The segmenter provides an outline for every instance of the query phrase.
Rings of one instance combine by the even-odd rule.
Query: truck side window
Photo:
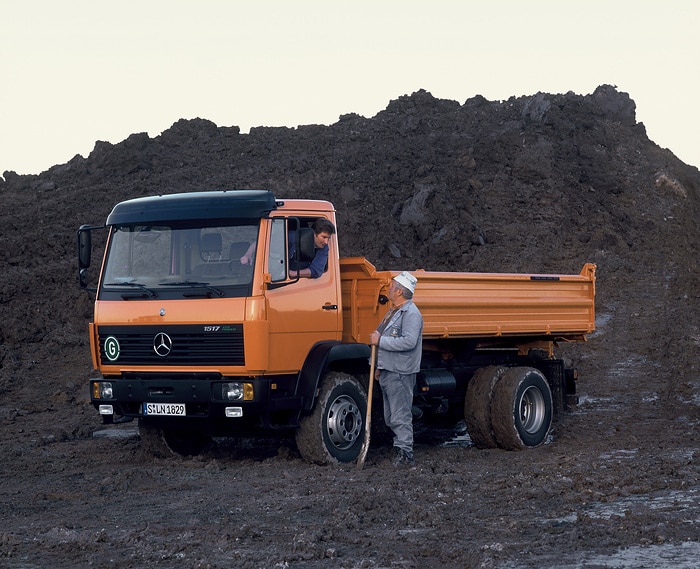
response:
[[[270,246],[270,251],[268,265],[268,272],[270,273],[272,282],[277,282],[286,280],[287,276],[287,240],[286,223],[285,219],[274,219],[272,223]]]

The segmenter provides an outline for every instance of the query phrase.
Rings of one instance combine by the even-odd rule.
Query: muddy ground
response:
[[[423,91],[397,99],[374,118],[345,115],[335,125],[253,129],[248,135],[204,120],[180,121],[155,139],[139,133],[116,145],[98,142],[92,153],[31,177],[4,172],[0,186],[0,568],[78,567],[267,568],[459,568],[463,569],[695,568],[700,558],[700,310],[699,236],[700,173],[648,139],[629,96],[605,85],[589,96],[541,94],[493,103],[478,96],[463,103],[440,100]],[[340,248],[347,255],[365,255],[380,269],[550,272],[577,273],[587,260],[598,265],[596,330],[586,344],[561,346],[559,353],[579,369],[579,406],[557,419],[547,445],[522,452],[476,449],[450,425],[417,425],[416,470],[396,472],[387,463],[388,448],[373,445],[362,472],[351,465],[325,467],[303,463],[291,439],[220,440],[203,456],[160,459],[144,453],[134,424],[105,427],[89,402],[86,382],[93,375],[86,332],[92,298],[77,288],[75,231],[81,223],[101,224],[116,201],[155,193],[236,187],[270,187],[278,196],[329,199],[338,207]]]

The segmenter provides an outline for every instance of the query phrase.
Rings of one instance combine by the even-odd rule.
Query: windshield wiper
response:
[[[134,282],[117,282],[113,283],[107,283],[102,286],[117,287],[135,287],[141,289],[145,295],[138,295],[141,296],[146,296],[150,298],[155,298],[158,296],[155,291],[140,283]],[[134,295],[124,295],[123,293],[122,298],[130,298]]]
[[[185,286],[193,288],[203,288],[211,292],[220,297],[223,297],[225,293],[221,290],[215,287],[211,286],[207,282],[187,281],[183,281],[179,282],[175,282],[159,283],[159,286]],[[195,296],[190,294],[186,294],[183,296]]]

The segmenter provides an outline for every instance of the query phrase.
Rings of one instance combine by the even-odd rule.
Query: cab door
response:
[[[309,278],[289,279],[287,275],[289,264],[289,234],[299,224],[295,219],[281,217],[272,219],[267,253],[267,270],[272,281],[266,284],[267,311],[269,330],[269,373],[298,373],[311,347],[317,342],[327,340],[340,340],[342,336],[341,291],[340,286],[337,235],[333,236],[329,244],[328,268],[318,279]]]

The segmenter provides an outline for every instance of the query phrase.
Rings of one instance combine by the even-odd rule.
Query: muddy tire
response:
[[[202,454],[211,443],[211,437],[201,432],[182,430],[165,430],[163,434],[166,444],[171,450],[177,454],[185,456],[196,456]]]
[[[182,430],[165,430],[156,427],[143,419],[139,419],[139,430],[142,448],[147,454],[161,458],[169,458],[176,454],[187,456],[195,456],[202,453],[211,442],[211,438],[205,434],[194,431]]]
[[[358,458],[364,439],[364,429],[367,401],[365,390],[355,378],[345,373],[331,372],[324,378],[322,388],[312,414],[304,417],[296,433],[296,442],[301,455],[306,461],[319,464],[330,464],[338,462],[353,462]]]
[[[506,450],[517,450],[540,445],[545,442],[551,426],[553,405],[551,391],[547,380],[539,370],[528,367],[515,367],[507,370],[496,384],[492,396],[491,413],[492,427],[499,445]]]
[[[160,458],[167,458],[172,457],[174,453],[167,444],[163,435],[163,430],[155,427],[143,419],[139,419],[138,427],[141,440],[141,449],[148,455]]]
[[[465,398],[464,413],[469,437],[477,448],[497,448],[498,442],[492,427],[491,408],[492,396],[494,388],[508,368],[497,366],[490,366],[478,369],[469,381]]]

